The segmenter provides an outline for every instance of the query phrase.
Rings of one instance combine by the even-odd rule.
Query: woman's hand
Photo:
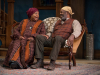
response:
[[[29,37],[28,40],[30,41],[34,41],[34,38],[33,37]]]
[[[19,39],[21,40],[26,39],[22,36],[20,36]]]

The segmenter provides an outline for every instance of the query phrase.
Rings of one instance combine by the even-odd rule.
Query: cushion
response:
[[[45,27],[46,31],[46,35],[51,36],[51,34],[53,31],[55,24],[59,19],[60,21],[60,18],[58,17],[51,17],[47,18],[43,20]]]

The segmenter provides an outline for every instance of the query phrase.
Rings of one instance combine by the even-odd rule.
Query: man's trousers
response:
[[[41,35],[37,35],[36,38],[36,43],[35,56],[36,60],[37,58],[44,59],[44,47],[52,47],[52,49],[50,55],[50,59],[55,60],[57,59],[61,46],[62,48],[65,44],[65,38],[64,40],[61,36],[57,36],[53,38],[51,37],[47,39],[46,37]]]

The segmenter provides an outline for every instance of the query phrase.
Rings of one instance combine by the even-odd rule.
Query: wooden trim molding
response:
[[[63,1],[61,0],[55,0],[56,4],[56,17],[60,17],[60,11],[63,6]]]
[[[11,36],[11,32],[10,32],[12,27],[10,26],[12,26],[14,22],[13,23],[14,19],[14,4],[15,0],[7,0],[8,4],[8,16],[6,29],[6,47],[8,47],[11,41],[10,34]]]
[[[54,6],[43,6],[39,7],[36,7],[41,10],[47,10],[45,9],[49,10],[47,9],[51,10],[55,10],[57,8]]]
[[[16,1],[14,0],[7,0],[7,2],[11,2],[11,3]]]

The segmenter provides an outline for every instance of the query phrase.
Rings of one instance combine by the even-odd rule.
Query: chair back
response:
[[[15,28],[16,29],[20,23],[18,21],[16,24],[15,22],[12,26],[12,30],[11,28],[12,36]]]

